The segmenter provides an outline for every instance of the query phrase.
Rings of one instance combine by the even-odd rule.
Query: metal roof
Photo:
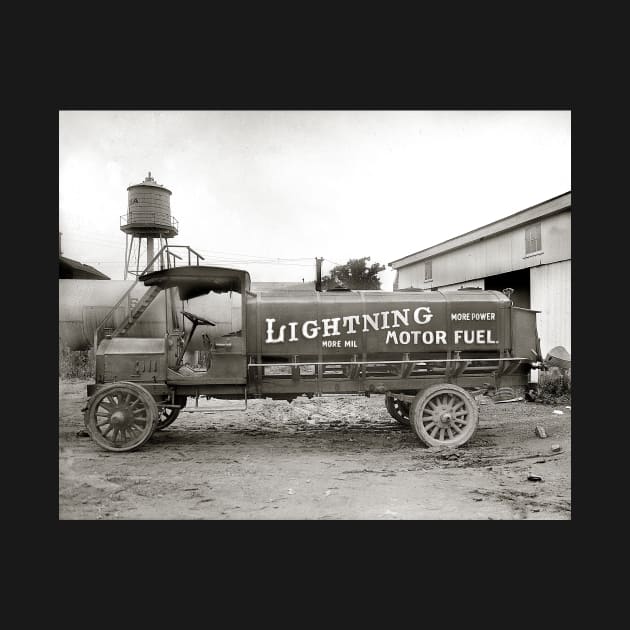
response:
[[[59,277],[63,279],[81,277],[87,277],[91,279],[97,279],[110,280],[110,277],[90,266],[62,256],[59,256]],[[73,272],[80,272],[77,274]]]
[[[565,193],[478,228],[425,249],[387,263],[395,269],[418,262],[470,244],[509,230],[521,225],[571,208],[571,190]]]
[[[147,286],[156,286],[162,289],[177,287],[181,300],[188,300],[198,296],[205,295],[212,291],[219,293],[234,291],[250,291],[250,277],[247,271],[229,268],[197,265],[199,266],[185,266],[155,271],[143,274],[138,278]]]

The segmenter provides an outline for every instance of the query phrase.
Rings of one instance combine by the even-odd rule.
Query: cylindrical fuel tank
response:
[[[415,358],[439,354],[443,357],[449,351],[460,351],[462,358],[488,355],[497,356],[511,347],[510,301],[502,292],[470,290],[446,292],[437,291],[417,292],[345,291],[340,292],[263,294],[248,299],[247,352],[272,360],[276,357],[319,356],[326,361],[337,356],[341,359],[353,355],[385,359],[390,355],[409,353]]]
[[[93,344],[95,330],[108,313],[134,282],[133,280],[125,281],[59,280],[59,336],[62,344],[73,350],[86,350]],[[191,326],[191,322],[180,314],[184,310],[214,322],[216,326],[198,326],[189,346],[189,350],[204,350],[203,335],[211,339],[241,330],[240,294],[212,293],[182,303],[174,289],[169,291],[169,311],[169,328],[182,327],[187,333]],[[162,291],[128,332],[128,337],[159,338],[165,335],[165,316],[164,291]],[[126,314],[126,308],[121,305],[112,318],[114,327],[122,323]],[[139,300],[148,289],[140,282],[129,295]],[[173,321],[174,315],[178,321]]]

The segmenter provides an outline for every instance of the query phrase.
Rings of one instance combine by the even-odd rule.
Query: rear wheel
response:
[[[177,418],[181,409],[167,408],[163,408],[160,414],[157,425],[156,431],[159,431],[163,430],[172,424]],[[175,396],[175,404],[180,406],[180,408],[185,408],[187,401],[187,396]]]
[[[401,424],[408,427],[410,423],[409,415],[410,411],[410,404],[390,396],[386,396],[385,402],[387,410],[392,417]]]
[[[158,408],[153,396],[145,389],[136,383],[124,382],[108,384],[101,389],[90,399],[84,417],[87,430],[94,441],[106,450],[116,452],[125,452],[135,450],[144,444],[151,436],[156,427],[158,418]]]
[[[439,384],[418,392],[411,406],[411,423],[418,437],[429,446],[438,446],[455,447],[463,445],[471,438],[475,431],[478,423],[478,413],[477,406],[472,396],[461,387],[450,384]]]

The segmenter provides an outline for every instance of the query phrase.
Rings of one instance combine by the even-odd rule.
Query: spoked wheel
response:
[[[171,425],[177,418],[180,412],[180,409],[167,408],[163,408],[158,420],[156,431],[160,431]],[[175,396],[175,404],[178,405],[182,408],[186,406],[187,398],[186,396]]]
[[[93,440],[103,448],[109,451],[124,452],[135,450],[146,442],[151,436],[156,427],[158,416],[158,408],[153,396],[145,389],[138,384],[127,382],[111,383],[102,388],[90,399],[85,415],[85,425]]]
[[[385,402],[387,410],[392,417],[401,424],[405,426],[410,426],[410,421],[409,417],[410,409],[410,404],[390,396],[386,396]]]
[[[460,446],[467,442],[475,432],[478,422],[478,412],[476,404],[472,396],[461,387],[449,384],[431,386],[425,390],[418,392],[411,407],[412,425],[419,438],[429,446],[440,446],[455,447]]]

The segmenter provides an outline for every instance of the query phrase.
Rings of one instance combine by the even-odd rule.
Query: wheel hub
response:
[[[119,410],[114,412],[111,416],[111,420],[112,424],[117,425],[119,425],[125,423],[126,419],[126,414],[122,411]]]
[[[452,419],[452,415],[449,413],[445,412],[440,414],[437,419],[437,423],[441,428],[445,428],[451,425]]]

